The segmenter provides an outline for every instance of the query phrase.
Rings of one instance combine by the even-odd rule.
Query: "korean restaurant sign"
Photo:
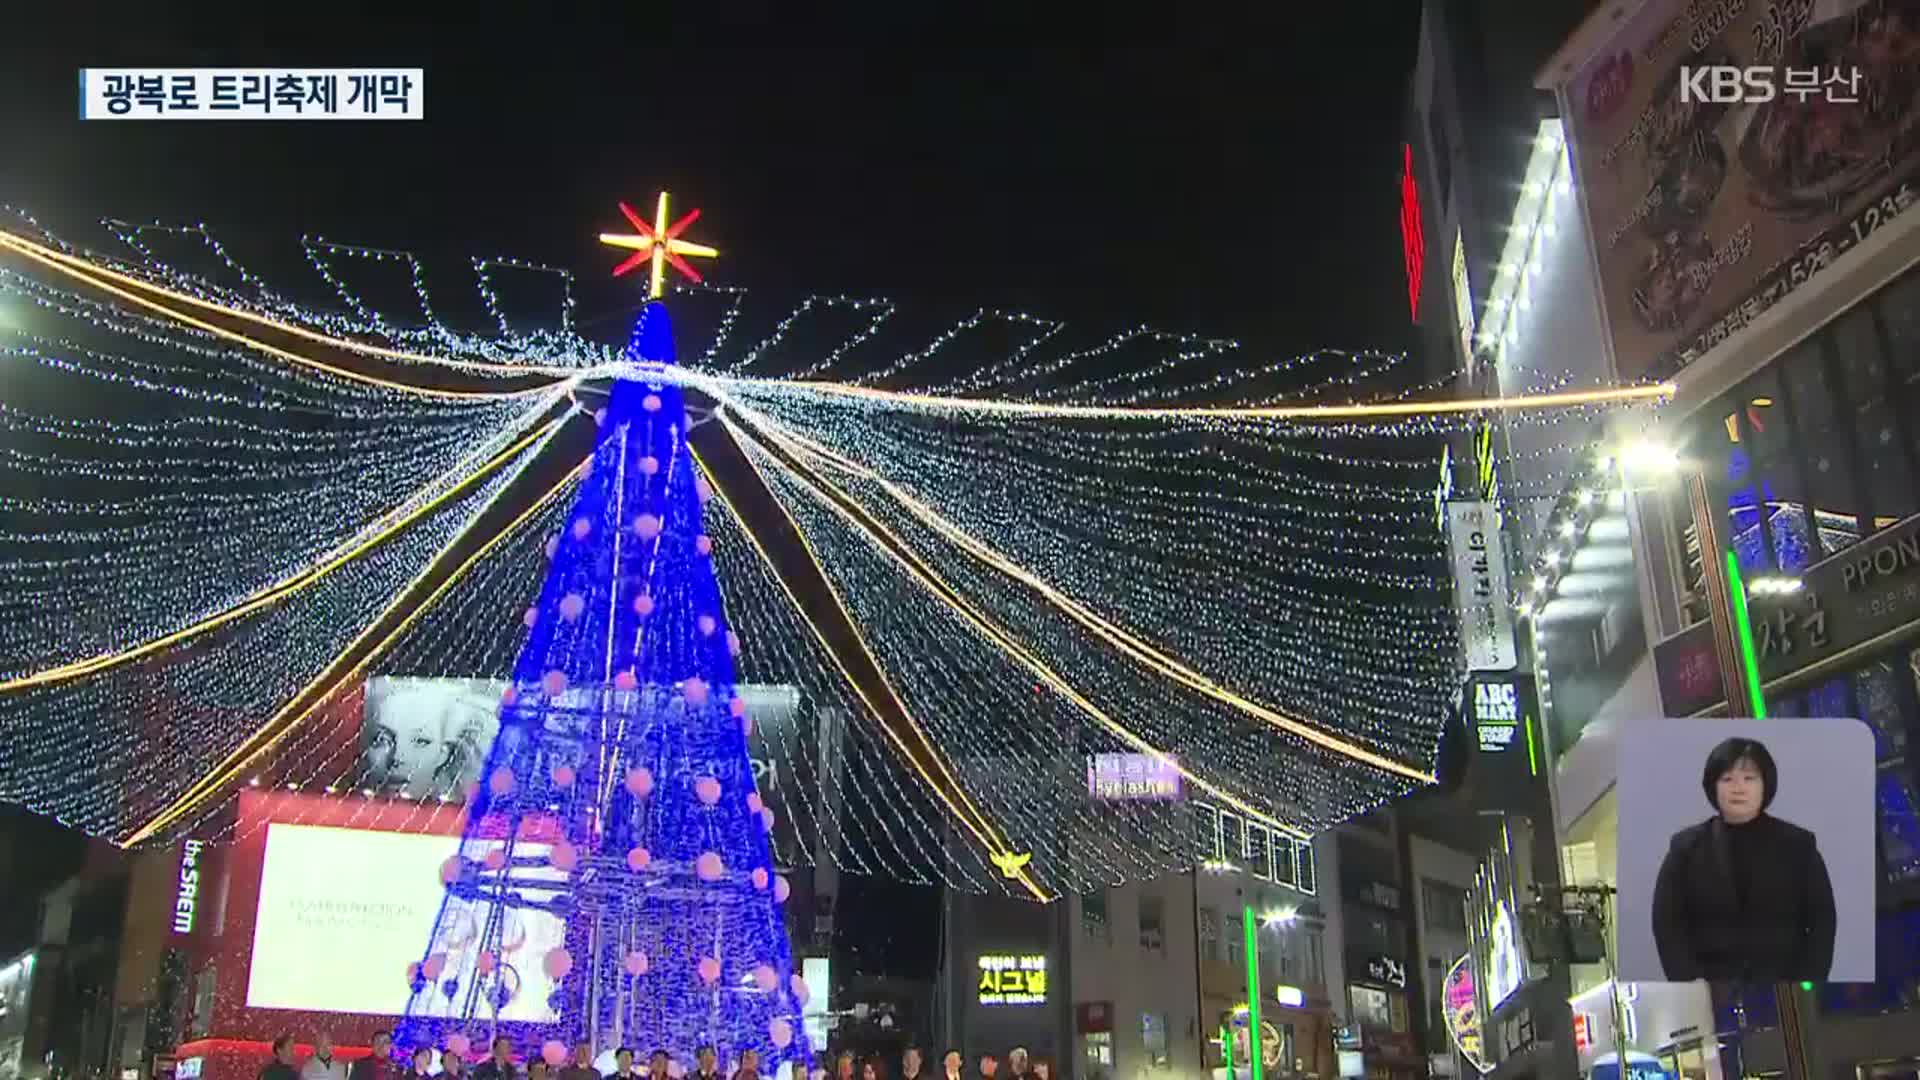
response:
[[[1915,515],[1832,556],[1804,572],[1799,591],[1781,595],[1752,595],[1748,604],[1757,661],[1763,681],[1777,678],[1920,619],[1920,515]]]
[[[1518,664],[1508,574],[1498,513],[1493,504],[1485,501],[1459,501],[1446,504],[1446,528],[1463,654],[1469,671],[1510,671]]]
[[[1911,79],[1907,60],[1920,46],[1920,24],[1893,4],[1804,0],[1651,0],[1621,24],[1611,40],[1561,87],[1569,141],[1596,251],[1604,312],[1622,381],[1666,377],[1726,339],[1913,206],[1911,182],[1920,163],[1920,86]],[[1739,92],[1717,92],[1716,72],[1740,72]]]
[[[1047,962],[1045,955],[1023,954],[983,954],[978,959],[979,977],[977,985],[977,1000],[980,1005],[1040,1005],[1046,1003],[1048,990]]]

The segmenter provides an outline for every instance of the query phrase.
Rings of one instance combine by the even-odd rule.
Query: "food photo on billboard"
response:
[[[1855,719],[1768,719],[1764,720],[1655,719],[1624,724],[1619,753],[1619,976],[1635,981],[1758,983],[1787,981],[1870,982],[1875,976],[1874,745],[1871,730]]]

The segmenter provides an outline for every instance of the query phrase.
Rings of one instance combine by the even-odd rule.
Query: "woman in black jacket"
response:
[[[1729,738],[1711,750],[1702,773],[1702,787],[1717,815],[1674,834],[1658,875],[1652,903],[1652,927],[1666,979],[1762,982],[1825,980],[1831,968],[1836,930],[1835,904],[1828,872],[1811,831],[1766,814],[1778,789],[1778,768],[1765,746],[1753,739]]]

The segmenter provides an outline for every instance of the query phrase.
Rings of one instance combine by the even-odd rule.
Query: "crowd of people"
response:
[[[762,1080],[759,1052],[745,1048],[723,1073],[715,1046],[698,1048],[692,1073],[676,1068],[672,1055],[664,1049],[651,1050],[643,1073],[635,1070],[635,1050],[623,1046],[614,1054],[614,1071],[603,1076],[596,1064],[591,1042],[577,1041],[566,1064],[555,1066],[538,1054],[516,1062],[513,1041],[505,1035],[494,1038],[487,1058],[471,1066],[453,1048],[439,1052],[437,1072],[432,1047],[414,1048],[405,1067],[396,1058],[390,1031],[375,1032],[369,1054],[349,1064],[336,1058],[331,1036],[319,1034],[307,1059],[296,1065],[294,1037],[283,1034],[272,1043],[272,1058],[261,1070],[258,1080],[425,1080],[432,1075],[442,1080]],[[982,1054],[970,1074],[963,1053],[950,1049],[942,1057],[938,1076],[927,1072],[922,1049],[909,1045],[899,1057],[899,1080],[1057,1080],[1050,1060],[1032,1057],[1020,1047],[1008,1053],[1004,1072],[997,1054]],[[830,1080],[893,1080],[890,1058],[880,1055],[859,1057],[849,1050],[836,1055]],[[811,1080],[829,1080],[827,1069],[815,1067]]]

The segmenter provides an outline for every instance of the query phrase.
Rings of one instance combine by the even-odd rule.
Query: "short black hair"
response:
[[[616,1058],[621,1054],[627,1055],[630,1057],[634,1054],[634,1050],[630,1047],[623,1046],[618,1048],[615,1052]]]
[[[432,1047],[425,1045],[421,1045],[414,1048],[411,1055],[412,1059],[417,1059],[420,1055],[425,1054],[431,1057],[434,1052]]]
[[[575,1041],[574,1047],[586,1046],[591,1050],[591,1040],[587,1038],[580,1038]]]
[[[717,1051],[714,1045],[710,1044],[705,1044],[700,1046],[696,1050],[696,1056],[707,1054],[715,1054],[717,1057]]]
[[[507,1043],[510,1049],[512,1044],[512,1038],[504,1034],[495,1036],[490,1045],[496,1049],[502,1042]]]
[[[1702,788],[1709,803],[1718,811],[1717,786],[1718,780],[1742,761],[1750,762],[1761,774],[1764,790],[1761,809],[1766,810],[1774,800],[1778,787],[1778,769],[1774,759],[1763,743],[1754,739],[1742,737],[1731,737],[1717,744],[1708,755],[1702,772]]]
[[[291,1049],[295,1038],[290,1034],[280,1034],[272,1041],[272,1050],[277,1053],[284,1049]]]

